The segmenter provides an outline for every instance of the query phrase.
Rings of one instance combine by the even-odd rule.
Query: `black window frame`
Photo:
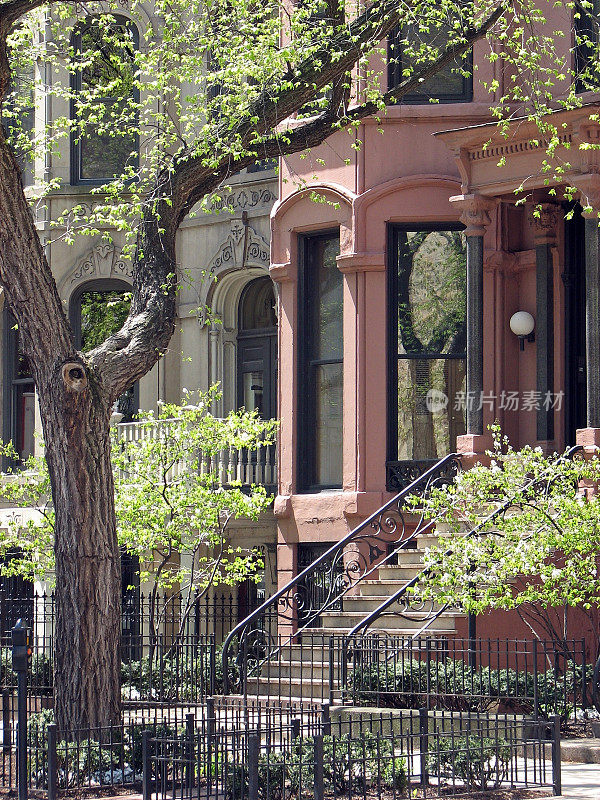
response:
[[[310,367],[338,363],[343,364],[343,353],[340,359],[310,359],[310,352],[313,341],[310,323],[310,310],[314,301],[315,280],[311,280],[315,265],[311,252],[311,243],[333,238],[340,240],[340,228],[336,227],[302,234],[298,238],[299,273],[298,278],[298,359],[297,376],[298,380],[297,403],[297,492],[302,493],[316,493],[329,490],[342,490],[343,481],[338,484],[321,484],[316,482],[316,444],[314,420],[316,409],[316,390],[315,383],[310,374]],[[343,326],[343,309],[340,324]],[[343,447],[339,458],[343,458]]]
[[[597,15],[600,11],[600,2],[592,0],[596,8],[592,10],[592,17],[586,9],[576,6],[573,11],[578,13],[578,17],[573,20],[574,25],[575,45],[573,49],[573,65],[575,72],[575,90],[577,94],[589,91],[598,91],[599,86],[585,86],[579,74],[588,68],[590,62],[597,55],[600,36],[600,25],[594,22],[593,14]],[[577,40],[579,36],[588,37],[592,43],[592,48]],[[598,79],[600,84],[600,72],[596,72]]]
[[[71,131],[70,140],[70,179],[71,185],[77,185],[100,186],[111,181],[112,177],[92,178],[85,178],[81,176],[82,170],[82,155],[81,140],[84,136],[78,136],[77,131]],[[133,31],[133,47],[138,52],[140,44],[140,36],[138,26],[129,18],[120,14],[112,14],[115,26],[125,25]],[[93,22],[93,16],[87,18],[80,23],[72,34],[71,41],[74,53],[77,54],[81,49],[81,35],[86,26]],[[81,90],[81,70],[77,70],[71,74],[70,84],[74,94],[78,94]],[[135,168],[139,167],[139,133],[135,132],[136,147],[136,155],[133,164]],[[69,112],[71,121],[76,119],[76,102],[74,96],[70,102],[70,108]],[[132,98],[135,102],[139,102],[140,98],[139,88],[134,87]]]
[[[410,105],[430,105],[458,103],[469,103],[473,101],[473,71],[474,65],[472,47],[463,60],[465,69],[469,71],[469,76],[462,75],[463,89],[461,93],[439,96],[417,92],[412,92],[405,95],[398,103]],[[389,34],[387,42],[387,71],[388,91],[401,83],[403,70],[407,65],[402,58],[402,49],[398,42],[402,37],[402,28],[397,28]],[[397,54],[392,53],[393,47],[397,47]]]
[[[398,250],[397,235],[399,231],[409,232],[464,231],[466,227],[460,222],[454,220],[428,223],[387,223],[386,280],[387,329],[386,334],[387,372],[386,445],[387,482],[389,491],[398,490],[398,486],[394,484],[389,469],[390,465],[398,464],[398,361],[418,358],[423,360],[441,358],[451,360],[467,358],[466,347],[464,353],[439,353],[425,351],[417,356],[398,354],[398,271],[397,254]],[[435,463],[435,458],[431,463]]]

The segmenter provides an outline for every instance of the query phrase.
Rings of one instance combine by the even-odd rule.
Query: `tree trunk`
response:
[[[120,553],[117,540],[114,505],[113,475],[110,458],[109,407],[86,373],[82,371],[83,379],[74,378],[88,385],[70,389],[68,375],[62,387],[58,381],[40,396],[47,459],[49,465],[56,518],[55,535],[56,570],[55,689],[55,713],[60,730],[66,731],[81,727],[117,724],[120,718],[120,624],[121,604]],[[75,365],[70,371],[80,374]]]

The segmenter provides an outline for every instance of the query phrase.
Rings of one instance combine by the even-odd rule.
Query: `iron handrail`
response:
[[[272,595],[260,606],[237,625],[233,629],[225,639],[222,650],[223,680],[223,694],[227,695],[229,691],[229,651],[233,640],[241,634],[254,622],[264,616],[267,611],[277,606],[278,602],[287,595],[296,586],[334,555],[342,553],[346,545],[355,540],[359,533],[370,526],[375,527],[380,519],[388,509],[400,504],[403,500],[413,494],[423,484],[427,485],[429,481],[451,464],[460,464],[459,456],[455,453],[451,453],[443,458],[421,475],[344,537],[333,545],[303,570],[291,579],[287,584]],[[307,623],[294,633],[296,634],[307,627]],[[360,580],[364,579],[370,572],[361,576]],[[327,604],[320,611],[326,610]]]
[[[431,572],[431,568],[425,566],[421,571],[354,626],[344,638],[342,653],[347,653],[351,639],[355,637],[360,631],[364,631],[392,605],[401,598],[423,578]],[[474,528],[466,534],[464,538],[468,538],[479,533],[486,526],[502,513],[510,508],[514,501],[514,495],[490,514]],[[447,603],[410,638],[414,639],[419,636],[447,609],[449,604]],[[575,445],[555,460],[553,466],[569,459],[584,448],[580,445]],[[538,475],[520,487],[520,491],[525,490],[538,482],[542,476]],[[453,550],[450,548],[444,552],[444,556],[452,555]]]

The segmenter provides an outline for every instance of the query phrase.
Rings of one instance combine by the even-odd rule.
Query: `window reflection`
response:
[[[395,409],[390,424],[389,460],[415,460],[436,459],[454,450],[457,436],[465,432],[465,421],[461,393],[465,391],[466,351],[466,244],[464,234],[459,230],[407,230],[399,227],[392,230],[394,262],[390,276],[391,318],[396,329],[397,357],[391,382],[393,399],[390,408]]]

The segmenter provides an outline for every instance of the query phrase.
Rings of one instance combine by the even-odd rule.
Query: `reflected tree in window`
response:
[[[78,67],[73,76],[73,81],[76,97],[72,107],[72,116],[74,121],[72,179],[73,183],[103,182],[123,173],[128,166],[137,166],[138,135],[135,131],[138,119],[137,106],[139,95],[135,83],[135,54],[138,47],[138,31],[131,22],[121,17],[117,17],[109,23],[102,18],[92,18],[78,29],[74,37],[74,48],[78,56]]]
[[[429,230],[413,231],[398,229],[393,232],[397,268],[395,276],[398,357],[397,364],[397,424],[398,458],[420,460],[440,457],[455,448],[457,436],[464,432],[464,412],[457,408],[457,393],[464,390],[466,338],[466,250],[464,234],[457,230]]]

